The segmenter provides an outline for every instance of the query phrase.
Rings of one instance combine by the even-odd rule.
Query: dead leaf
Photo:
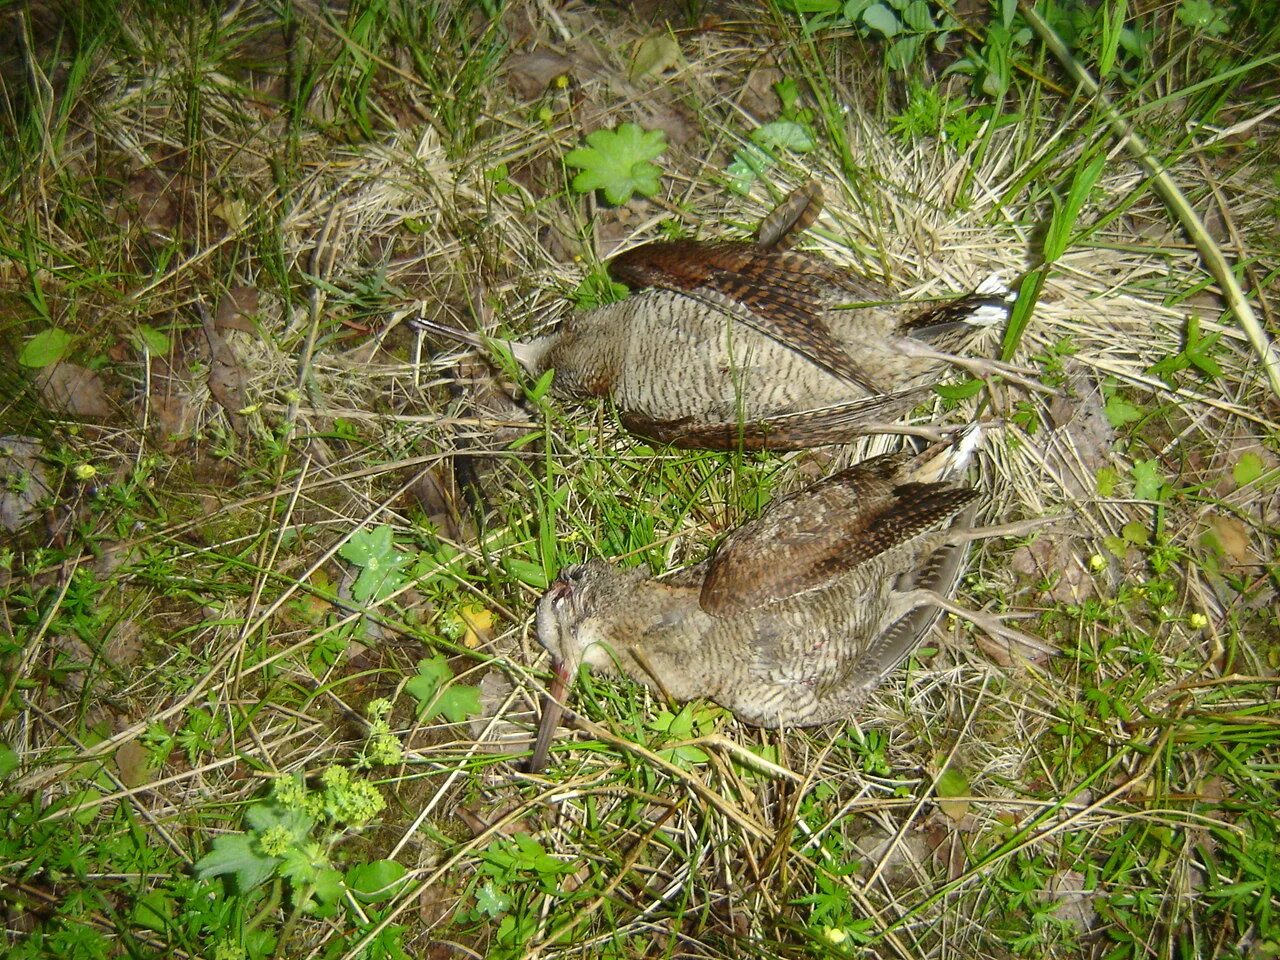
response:
[[[740,95],[739,100],[740,106],[760,122],[776,118],[781,112],[782,104],[773,86],[784,79],[784,73],[770,57],[765,63],[752,70]]]
[[[137,223],[149,230],[166,234],[171,233],[177,225],[179,206],[172,178],[164,175],[154,168],[148,168],[134,174],[126,184],[114,216],[116,222],[121,225]]]
[[[527,101],[541,96],[556,78],[572,74],[574,62],[565,57],[547,50],[535,50],[529,53],[516,55],[508,60],[506,74],[507,81],[513,92],[519,97]]]
[[[495,620],[493,613],[481,604],[477,602],[460,607],[458,613],[466,626],[466,630],[463,639],[463,645],[469,649],[474,649],[492,639],[492,626]]]
[[[699,133],[696,115],[681,105],[673,102],[668,104],[651,105],[643,113],[642,125],[648,130],[661,130],[666,136],[669,143],[675,146],[683,146],[695,138]]]
[[[1079,871],[1067,870],[1059,873],[1051,878],[1043,894],[1045,902],[1053,902],[1057,904],[1052,911],[1053,917],[1074,929],[1078,933],[1083,933],[1089,930],[1097,920],[1097,913],[1093,905],[1095,893],[1087,888],[1085,875]]]
[[[244,385],[244,375],[237,355],[229,343],[216,329],[207,309],[200,305],[199,310],[209,349],[209,361],[208,384],[211,394],[227,413],[233,429],[238,435],[245,436],[247,429],[244,412],[248,407]]]
[[[459,806],[455,808],[456,814],[471,832],[473,836],[477,837],[491,830],[520,806],[519,801],[509,801],[496,807],[488,807],[481,809],[474,806]],[[496,836],[512,836],[522,833],[528,834],[532,831],[524,819],[517,818],[503,825],[496,830]]]
[[[482,677],[478,686],[479,691],[480,713],[469,721],[469,731],[482,750],[495,753],[519,753],[532,748],[532,730],[537,721],[534,712],[523,705],[528,702],[516,698],[514,709],[508,705],[512,698],[514,687],[509,678],[499,670],[491,669]]]
[[[1016,549],[1011,558],[1012,569],[1022,577],[1034,581],[1048,581],[1052,583],[1047,596],[1057,603],[1078,603],[1095,595],[1097,591],[1095,577],[1078,558],[1072,544],[1065,539],[1044,537]]]
[[[0,436],[0,527],[11,532],[21,529],[39,515],[42,502],[53,496],[52,480],[49,468],[40,459],[44,447],[38,440],[17,436]]]
[[[633,83],[646,76],[658,77],[667,70],[681,63],[683,58],[679,45],[669,33],[663,32],[648,37],[640,41],[633,55],[630,67],[629,78]]]
[[[238,199],[224,198],[210,210],[214,216],[224,221],[231,233],[238,233],[250,222],[250,211],[245,201]]]
[[[1206,519],[1206,530],[1201,539],[1212,549],[1218,549],[1226,559],[1237,566],[1250,565],[1257,562],[1252,551],[1248,526],[1237,517],[1220,514],[1210,514]]]
[[[143,653],[144,647],[143,634],[136,621],[126,618],[118,621],[112,629],[103,648],[103,655],[115,666],[127,666],[137,663]]]
[[[438,464],[420,473],[411,486],[409,491],[424,511],[428,521],[441,536],[456,543],[464,542],[467,525],[462,511],[459,507],[459,499],[452,480],[452,471],[444,464]]]
[[[122,783],[129,788],[136,788],[151,779],[152,771],[149,765],[149,754],[145,747],[137,740],[129,740],[117,749],[114,756],[115,763]]]
[[[1072,378],[1069,391],[1053,400],[1048,409],[1048,416],[1055,429],[1049,432],[1043,440],[1045,464],[1049,467],[1069,499],[1088,499],[1096,494],[1096,479],[1098,469],[1111,463],[1111,450],[1115,440],[1115,431],[1107,419],[1102,391],[1087,373],[1078,373]],[[1080,365],[1072,363],[1071,370],[1077,370]]]
[[[105,382],[96,372],[72,363],[59,361],[41,370],[37,378],[37,384],[42,398],[47,406],[77,418],[105,419],[113,413],[113,407],[108,398]]]
[[[257,327],[250,315],[258,312],[260,308],[259,291],[255,286],[241,285],[230,289],[219,303],[214,318],[215,329],[223,333],[234,330],[251,334],[257,334]]]

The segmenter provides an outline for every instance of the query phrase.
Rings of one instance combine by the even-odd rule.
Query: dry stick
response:
[[[1018,7],[1041,40],[1082,88],[1095,99],[1114,134],[1152,178],[1153,187],[1192,240],[1208,270],[1220,286],[1231,308],[1263,365],[1274,394],[1280,398],[1280,359],[1248,302],[1221,248],[1209,234],[1172,178],[1141,137],[1115,107],[1088,71],[1070,52],[1063,41],[1026,0],[1019,0]]]

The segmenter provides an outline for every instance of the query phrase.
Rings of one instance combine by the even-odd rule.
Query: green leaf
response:
[[[405,690],[421,704],[425,704],[431,700],[439,688],[453,677],[453,672],[442,653],[432,658],[418,661],[418,675],[406,681]]]
[[[72,336],[55,326],[37,334],[24,345],[17,359],[21,365],[30,368],[41,368],[49,366],[61,360],[67,353],[72,340]]]
[[[267,880],[273,875],[280,860],[266,855],[257,850],[253,837],[242,832],[215,837],[211,851],[194,864],[197,878],[203,879],[230,874],[234,877],[238,893],[246,893]]]
[[[354,866],[346,872],[346,886],[363,902],[372,903],[387,899],[398,891],[401,881],[407,872],[405,868],[396,861],[386,859]]]
[[[166,334],[148,324],[143,323],[138,326],[135,332],[137,341],[145,347],[148,353],[154,356],[164,356],[168,354],[171,348],[171,340]]]
[[[748,144],[743,148],[735,151],[733,161],[726,167],[726,173],[730,178],[730,187],[739,193],[746,193],[754,181],[775,161],[767,152],[752,144]]]
[[[329,867],[320,870],[314,881],[314,894],[317,900],[327,906],[336,904],[344,892],[343,875],[339,870]]]
[[[962,771],[950,766],[938,776],[935,788],[937,796],[946,798],[969,795],[970,786]]]
[[[477,909],[490,917],[496,917],[507,912],[511,908],[512,902],[511,897],[496,888],[492,882],[487,882],[476,892]]]
[[[517,580],[532,587],[545,590],[549,585],[548,578],[541,564],[535,563],[512,557],[502,557],[502,564],[506,572]]]
[[[890,45],[886,55],[886,64],[892,70],[905,70],[915,59],[917,54],[925,39],[925,34],[908,34],[895,39]]]
[[[442,713],[450,723],[461,723],[481,712],[481,707],[478,688],[470,685],[455,683],[443,690],[434,704],[421,719],[430,720]]]
[[[153,890],[137,900],[131,912],[131,918],[134,924],[142,928],[162,933],[169,929],[174,916],[174,901],[165,891]]]
[[[1104,413],[1108,421],[1113,428],[1120,428],[1126,424],[1138,421],[1144,416],[1144,409],[1124,399],[1117,394],[1110,397],[1105,404]]]
[[[387,525],[382,525],[371,531],[357,530],[338,552],[341,557],[363,569],[352,587],[352,597],[359,602],[379,601],[396,592],[406,581],[400,570],[410,562],[410,558],[395,549],[392,528]]]
[[[273,827],[284,826],[296,841],[301,841],[307,838],[315,821],[300,810],[287,808],[274,801],[254,803],[246,812],[245,819],[254,832],[259,834]]]
[[[1214,333],[1207,336],[1201,335],[1198,315],[1192,314],[1188,319],[1186,342],[1186,348],[1181,352],[1189,364],[1193,365],[1202,372],[1214,377],[1222,376],[1222,369],[1212,355],[1216,349],[1221,337],[1221,333]]]
[[[1096,475],[1096,488],[1099,496],[1108,498],[1112,497],[1120,479],[1119,473],[1113,467],[1100,467]]]
[[[969,811],[969,801],[953,799],[959,797],[967,797],[970,793],[970,785],[964,773],[953,766],[948,766],[939,776],[935,784],[935,792],[939,800],[939,807],[946,816],[954,821],[962,820]]]
[[[1150,539],[1150,530],[1146,525],[1135,521],[1129,521],[1121,528],[1121,534],[1124,540],[1135,545],[1146,545]],[[1119,556],[1123,556],[1123,550],[1112,552]]]
[[[1134,479],[1134,498],[1141,500],[1155,501],[1160,499],[1164,484],[1158,464],[1155,460],[1136,460],[1132,468],[1132,472]]]
[[[1211,36],[1220,36],[1230,29],[1225,13],[1209,0],[1183,0],[1176,12],[1177,19],[1183,24],[1191,29],[1203,32]]]
[[[783,117],[791,117],[794,113],[799,99],[800,91],[799,86],[793,78],[784,76],[781,80],[773,84],[773,88],[781,103]]]
[[[752,132],[751,139],[755,143],[768,148],[791,150],[797,152],[807,152],[816,148],[816,141],[810,129],[805,125],[792,120],[778,120],[763,125]]]
[[[665,136],[662,131],[645,131],[635,123],[625,123],[614,130],[597,130],[586,136],[587,146],[570,151],[565,157],[566,165],[581,169],[572,182],[573,189],[581,194],[601,189],[608,202],[615,205],[625,203],[636,193],[652,197],[659,189],[660,169],[650,162],[666,150]]]
[[[8,777],[12,772],[18,768],[20,760],[15,750],[7,744],[0,744],[0,782]]]
[[[868,7],[862,14],[862,20],[870,28],[880,33],[886,38],[891,38],[901,32],[901,25],[896,15],[886,6],[878,2]]]
[[[1106,160],[1106,155],[1101,153],[1089,163],[1077,168],[1064,203],[1054,197],[1054,213],[1045,236],[1043,251],[1044,260],[1049,263],[1057,260],[1065,253],[1081,212],[1093,187],[1101,173]]]
[[[1263,460],[1256,454],[1251,452],[1243,455],[1233,468],[1233,477],[1237,486],[1242,487],[1259,479],[1264,473]],[[0,776],[3,776],[3,771],[0,771]]]
[[[1104,17],[1101,48],[1098,57],[1098,72],[1103,76],[1109,76],[1113,67],[1118,50],[1124,23],[1127,13],[1127,0],[1113,0],[1114,5],[1110,16]]]
[[[944,384],[934,385],[933,390],[944,399],[956,401],[970,398],[978,394],[985,385],[981,379],[971,379],[955,384]]]
[[[479,692],[476,687],[463,684],[452,684],[446,687],[453,678],[453,672],[443,654],[418,662],[418,675],[406,681],[405,690],[419,703],[419,719],[428,721],[443,713],[450,722],[459,723],[480,712]]]
[[[937,29],[928,4],[923,0],[911,0],[902,13],[902,20],[907,26],[916,31],[922,33]]]

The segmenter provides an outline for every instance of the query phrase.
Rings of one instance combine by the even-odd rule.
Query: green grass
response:
[[[930,27],[900,3],[857,22],[836,2],[816,25],[784,3],[719,21],[695,3],[672,13],[680,54],[658,78],[630,66],[651,25],[608,7],[413,3],[379,1],[331,9],[245,5],[220,14],[165,3],[25,9],[0,59],[0,348],[17,362],[0,367],[0,493],[28,522],[0,543],[0,858],[7,957],[767,956],[1240,958],[1280,953],[1276,811],[1280,460],[1274,395],[1197,246],[1121,147],[1101,103],[1082,95],[1009,4],[961,24],[930,3]],[[927,411],[956,424],[992,411],[1008,422],[990,438],[982,471],[995,521],[1070,512],[1073,536],[990,544],[973,558],[959,600],[1020,616],[1058,655],[1028,659],[948,620],[845,728],[770,732],[744,726],[713,704],[673,705],[629,682],[583,677],[574,695],[580,731],[557,742],[545,777],[518,770],[547,667],[528,625],[537,596],[562,565],[600,554],[661,573],[700,560],[724,533],[767,502],[889,442],[783,457],[655,449],[621,433],[608,406],[566,407],[527,383],[516,407],[472,354],[418,341],[398,320],[414,311],[507,336],[547,329],[617,242],[681,233],[739,237],[784,190],[814,174],[829,204],[805,245],[923,300],[954,295],[998,268],[1025,293],[1013,323],[982,348],[1034,367],[1062,396],[960,391]],[[1271,331],[1280,252],[1274,25],[1265,4],[1183,1],[1151,11],[1109,2],[1039,8],[1163,165]],[[667,134],[658,194],[618,209],[574,188],[565,157],[593,131],[630,123]],[[242,399],[224,406],[197,302],[215,316]],[[448,477],[463,456],[485,496],[477,507]],[[547,81],[530,100],[505,81],[504,68]],[[57,357],[70,386],[60,399],[40,379]],[[38,456],[22,460],[11,437],[30,438]]]

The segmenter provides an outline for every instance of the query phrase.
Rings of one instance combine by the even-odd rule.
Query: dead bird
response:
[[[956,612],[994,633],[1030,640],[988,615],[964,611],[947,599],[963,569],[968,544],[979,538],[1027,533],[1043,521],[984,528],[973,526],[979,492],[956,479],[980,432],[975,428],[944,456],[925,464],[905,453],[868,459],[768,506],[761,515],[728,535],[708,560],[674,577],[660,580],[598,560],[566,568],[538,603],[536,621],[538,641],[553,655],[554,675],[529,767],[536,772],[544,764],[572,676],[582,664],[604,673],[621,672],[676,701],[711,698],[746,722],[766,727],[814,725],[848,717],[889,672],[908,656],[944,609]]]
[[[860,435],[883,432],[916,433],[937,439],[937,429],[894,424],[956,365],[983,376],[999,374],[1031,389],[1045,389],[1008,364],[958,355],[978,330],[1005,321],[1013,297],[1002,287],[988,285],[947,304],[922,309],[897,302],[882,284],[840,268],[824,259],[789,249],[800,231],[815,219],[823,203],[820,187],[812,182],[798,189],[764,219],[753,241],[676,240],[647,243],[620,254],[608,264],[611,274],[637,291],[624,301],[570,315],[554,333],[527,341],[493,341],[421,318],[415,325],[480,347],[492,342],[506,347],[518,363],[535,377],[554,367],[553,393],[566,398],[611,397],[627,430],[653,440],[685,447],[783,450],[846,442]]]

